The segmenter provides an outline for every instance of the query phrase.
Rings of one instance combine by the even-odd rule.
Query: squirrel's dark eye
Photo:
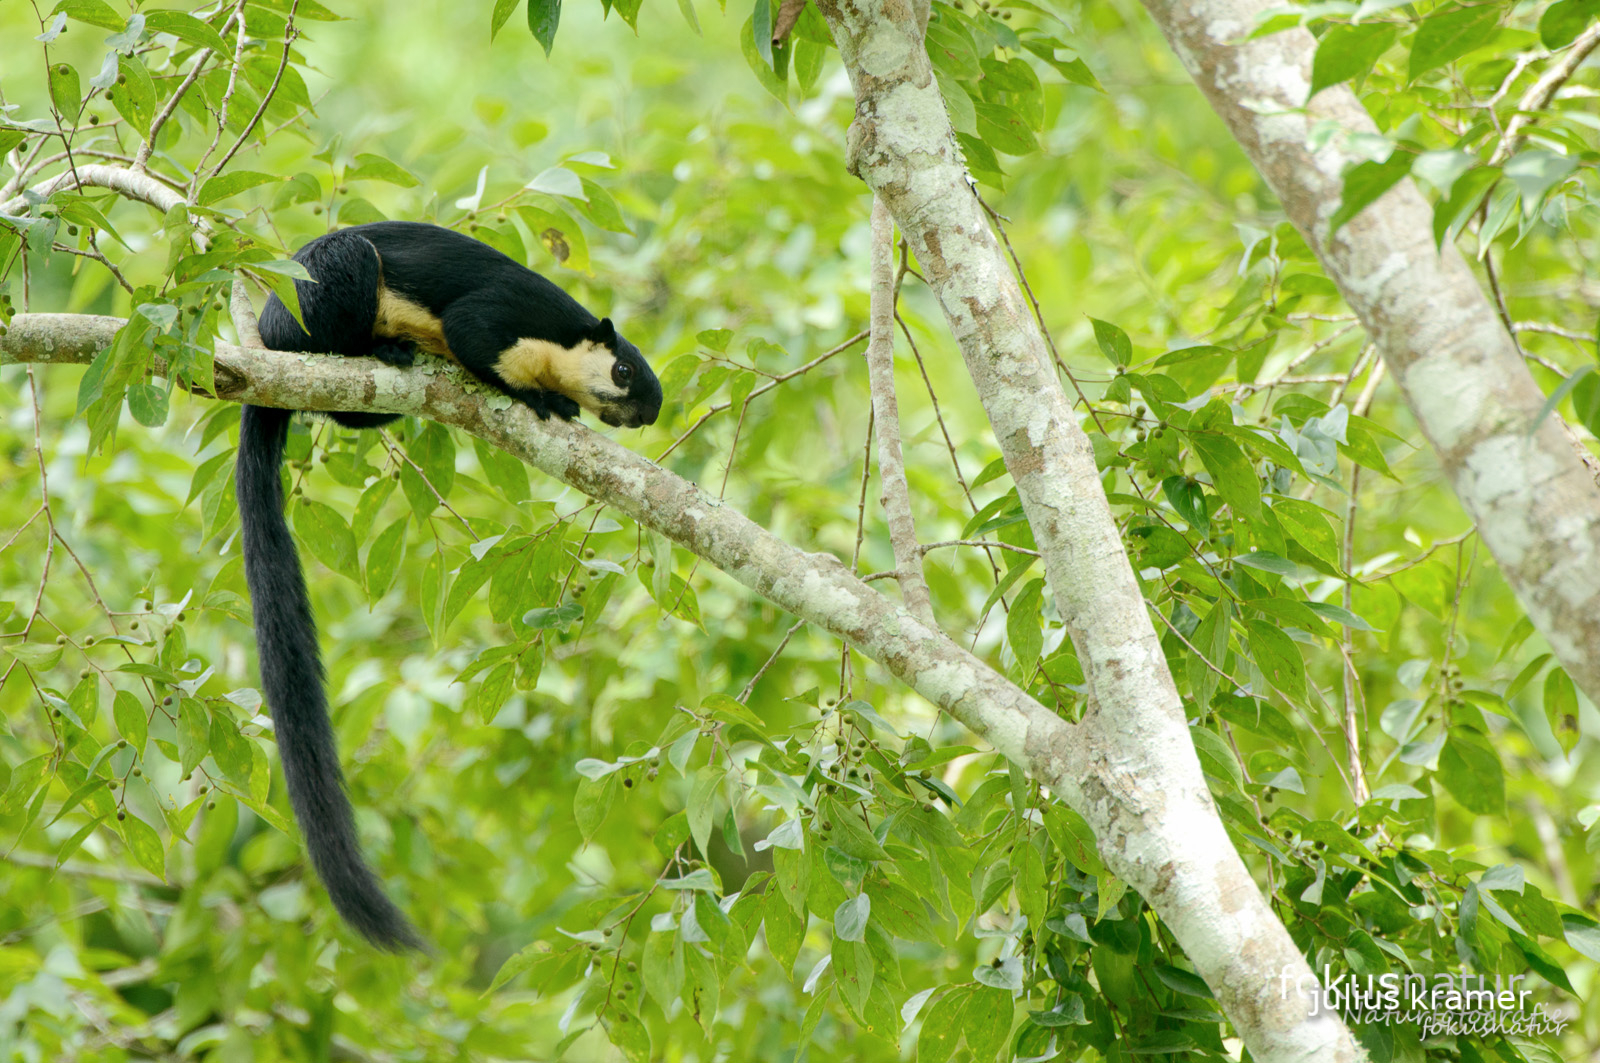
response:
[[[633,369],[631,365],[625,362],[618,361],[614,366],[612,373],[614,383],[621,387],[629,387],[633,374]]]

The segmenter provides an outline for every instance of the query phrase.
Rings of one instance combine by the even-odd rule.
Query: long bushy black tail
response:
[[[314,620],[297,551],[283,515],[280,471],[291,411],[245,405],[242,411],[240,442],[236,465],[236,490],[241,523],[246,577],[251,594],[262,683],[273,720],[291,802],[315,867],[338,912],[360,934],[379,947],[391,950],[423,947],[420,938],[405,916],[386,896],[359,849],[351,806],[345,793],[325,694]]]

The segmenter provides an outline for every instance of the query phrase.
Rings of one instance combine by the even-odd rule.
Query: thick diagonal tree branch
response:
[[[1078,426],[1037,326],[972,189],[923,43],[925,23],[905,0],[818,0],[855,89],[857,114],[848,134],[851,166],[883,201],[909,240],[959,346],[996,435],[1044,561],[1048,582],[1087,679],[1091,698],[1081,729],[1094,774],[1082,780],[1086,816],[1109,867],[1141,893],[1164,919],[1258,1060],[1347,1060],[1361,1055],[1342,1023],[1326,1010],[1314,1015],[1306,998],[1282,987],[1315,984],[1307,965],[1235,851],[1206,788],[1176,688],[1103,491],[1089,441]]]
[[[1072,726],[934,628],[858,580],[832,554],[806,553],[784,542],[700,488],[585,427],[556,420],[541,422],[529,409],[471,379],[455,367],[429,358],[413,369],[397,369],[369,359],[293,354],[219,344],[215,350],[216,398],[282,408],[386,412],[421,416],[468,431],[673,540],[787,611],[842,638],[1019,763],[1075,806],[1084,800],[1077,782],[1089,771]],[[113,339],[122,319],[86,315],[19,314],[0,338],[0,365],[19,363],[86,364]]]
[[[1330,238],[1330,219],[1340,203],[1342,172],[1356,160],[1335,137],[1313,154],[1306,146],[1311,128],[1331,121],[1350,135],[1377,133],[1376,124],[1346,87],[1328,88],[1307,102],[1316,40],[1302,28],[1251,39],[1247,34],[1275,5],[1275,0],[1144,1],[1189,72],[1268,182],[1376,344],[1458,496],[1531,620],[1572,678],[1592,699],[1600,700],[1600,491],[1554,415],[1537,421],[1545,400],[1491,304],[1454,246],[1434,249],[1431,207],[1408,179],[1401,182]]]

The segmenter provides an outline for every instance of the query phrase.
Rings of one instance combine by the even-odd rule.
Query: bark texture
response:
[[[871,221],[872,244],[871,253],[870,338],[865,353],[876,427],[881,498],[896,563],[896,577],[907,609],[930,626],[936,626],[930,591],[925,579],[922,552],[917,539],[903,457],[893,359],[896,286],[893,258],[893,224],[883,203],[875,197]]]
[[[1431,207],[1407,178],[1329,238],[1330,219],[1340,203],[1343,171],[1354,160],[1337,135],[1314,153],[1306,148],[1312,127],[1333,122],[1347,135],[1378,132],[1373,120],[1346,86],[1328,88],[1307,103],[1316,40],[1302,28],[1246,40],[1275,0],[1144,1],[1189,72],[1281,200],[1289,218],[1314,250],[1379,349],[1459,498],[1530,618],[1578,686],[1593,700],[1600,700],[1600,491],[1553,413],[1529,433],[1545,399],[1477,280],[1454,246],[1434,250]]]
[[[1316,985],[1305,961],[1265,901],[1227,836],[1205,784],[1170,672],[1100,484],[1091,449],[1053,370],[1047,349],[971,186],[924,46],[925,19],[908,0],[818,0],[856,91],[856,115],[848,138],[851,166],[881,199],[907,237],[941,306],[982,400],[1045,562],[1046,577],[1088,679],[1090,702],[1079,731],[1092,772],[1077,783],[1082,799],[1063,794],[1094,828],[1108,866],[1143,895],[1168,924],[1249,1047],[1259,1060],[1347,1060],[1362,1056],[1340,1021],[1326,1012],[1315,1016],[1295,988]]]

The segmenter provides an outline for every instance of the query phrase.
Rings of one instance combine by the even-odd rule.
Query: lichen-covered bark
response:
[[[818,0],[856,91],[856,116],[849,135],[852,167],[881,198],[910,242],[962,352],[1024,506],[1061,616],[1076,646],[1090,689],[1090,705],[1078,732],[1091,772],[1080,781],[1081,801],[1062,794],[1093,826],[1107,864],[1142,894],[1166,921],[1258,1060],[1341,1060],[1361,1057],[1346,1029],[1332,1016],[1311,1017],[1303,996],[1283,992],[1280,974],[1314,985],[1305,962],[1250,877],[1223,828],[1201,774],[1177,692],[1100,483],[1088,439],[1079,428],[1044,345],[967,176],[923,43],[924,24],[908,0]]]
[[[1306,148],[1311,127],[1331,121],[1348,135],[1378,131],[1364,108],[1345,86],[1326,89],[1306,103],[1316,40],[1301,28],[1247,40],[1262,15],[1278,6],[1274,0],[1144,1],[1192,76],[1267,180],[1376,344],[1469,515],[1536,628],[1548,640],[1565,669],[1591,699],[1600,700],[1600,490],[1553,415],[1529,434],[1544,398],[1471,271],[1453,246],[1433,247],[1431,208],[1409,180],[1402,182],[1329,238],[1330,220],[1340,201],[1343,170],[1352,160],[1338,136],[1314,153]]]

